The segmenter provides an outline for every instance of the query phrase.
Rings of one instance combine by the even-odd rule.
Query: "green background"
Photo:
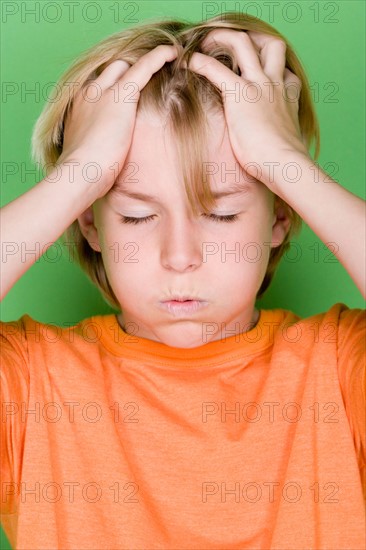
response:
[[[220,9],[247,12],[268,22],[288,38],[303,64],[311,85],[321,130],[321,151],[318,162],[338,183],[365,199],[365,111],[365,53],[364,35],[365,3],[357,0],[326,2],[307,1],[245,2],[156,1],[123,2],[106,0],[97,2],[79,1],[75,8],[73,21],[64,2],[1,2],[1,74],[2,86],[14,84],[14,95],[2,96],[1,159],[1,207],[31,188],[41,179],[30,158],[30,139],[33,126],[44,105],[43,94],[51,93],[50,83],[54,83],[81,52],[111,34],[147,19],[168,18],[182,18],[197,22],[219,13]],[[355,284],[345,269],[309,227],[304,222],[302,232],[294,241],[290,251],[282,260],[271,285],[262,300],[257,302],[257,307],[268,309],[279,307],[292,310],[302,317],[328,310],[335,302],[343,302],[350,308],[365,307],[365,302]],[[43,256],[18,280],[1,303],[0,317],[2,321],[15,320],[26,313],[43,323],[73,324],[92,315],[114,312],[104,301],[96,288],[76,264],[71,263],[66,252],[59,259],[50,247],[47,258]],[[3,163],[13,163],[19,170],[17,174],[5,177]],[[1,532],[1,548],[10,548],[3,532]],[[38,89],[40,94],[24,94],[25,90]],[[58,239],[58,250],[65,250]],[[39,19],[31,12],[35,10],[39,11]],[[37,172],[25,174],[24,169]],[[337,172],[331,170],[335,164]],[[342,222],[341,210],[338,218]]]

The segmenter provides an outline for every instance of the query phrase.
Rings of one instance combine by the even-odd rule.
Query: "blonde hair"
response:
[[[175,60],[167,63],[155,74],[141,91],[136,110],[149,109],[159,114],[168,114],[178,145],[177,149],[180,168],[188,200],[193,212],[197,212],[197,204],[207,213],[214,203],[207,178],[202,176],[207,130],[206,111],[223,112],[223,102],[220,90],[206,78],[191,71],[182,68],[182,60],[188,62],[193,53],[200,50],[201,42],[213,28],[227,28],[244,31],[256,31],[280,38],[286,43],[286,67],[300,78],[302,86],[299,98],[299,123],[304,142],[308,150],[315,139],[315,161],[319,154],[320,144],[319,127],[311,96],[308,80],[299,60],[285,37],[267,23],[247,14],[230,11],[197,24],[183,20],[152,20],[109,36],[83,53],[60,78],[56,89],[62,91],[55,102],[52,97],[44,108],[34,127],[32,137],[32,158],[43,166],[54,165],[62,152],[64,120],[77,92],[91,81],[96,79],[111,62],[122,58],[132,65],[146,53],[161,44],[178,46],[181,52]],[[98,287],[107,302],[118,311],[121,307],[109,283],[104,266],[101,253],[93,250],[81,232],[78,219],[65,231],[64,238],[75,246],[76,260],[93,283]],[[256,297],[261,297],[270,284],[282,255],[289,249],[291,237],[299,233],[302,225],[302,219],[288,204],[278,197],[279,204],[284,208],[291,221],[290,227],[282,245],[271,249],[267,270]],[[221,45],[204,52],[214,57],[240,76],[240,71],[231,51]],[[70,92],[65,83],[78,83],[77,89]]]

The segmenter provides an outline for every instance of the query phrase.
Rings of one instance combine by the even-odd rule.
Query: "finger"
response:
[[[289,70],[290,69],[285,68],[284,73],[284,84],[286,96],[286,99],[291,103],[297,104],[298,109],[298,104],[300,97],[302,87],[302,83],[300,78]]]
[[[299,77],[286,68],[285,71],[284,86],[285,94],[285,98],[288,103],[289,107],[289,111],[292,118],[296,126],[299,136],[302,140],[305,146],[306,146],[302,132],[300,126],[300,122],[298,117],[299,109],[299,100],[301,92],[301,81]]]
[[[171,61],[177,57],[178,51],[176,47],[172,45],[160,45],[155,48],[144,55],[128,69],[126,78],[128,78],[128,83],[135,83],[139,92],[144,88],[151,78],[153,74],[163,67],[164,64]],[[126,81],[123,76],[119,81],[119,85],[121,93],[125,93],[131,96],[131,89],[124,88]]]
[[[102,72],[95,81],[101,86],[101,88],[105,89],[110,87],[117,82],[129,68],[131,66],[126,60],[119,59],[110,63]]]
[[[245,31],[236,31],[232,29],[215,29],[207,35],[202,44],[202,49],[207,50],[209,46],[220,44],[224,46],[228,46],[233,52],[241,72],[241,76],[249,81],[262,80],[261,76],[263,72],[256,48],[248,35]]]
[[[287,46],[284,40],[278,37],[276,37],[266,34],[253,31],[248,31],[248,34],[251,40],[257,45],[264,73],[270,78],[272,82],[283,82],[285,65],[286,65],[286,52]]]
[[[218,89],[222,92],[226,89],[231,92],[228,97],[235,97],[236,94],[232,91],[236,89],[235,84],[241,78],[222,63],[213,57],[194,51],[189,62],[188,68],[193,71],[204,76],[219,88]],[[223,91],[222,87],[223,82],[225,86]]]

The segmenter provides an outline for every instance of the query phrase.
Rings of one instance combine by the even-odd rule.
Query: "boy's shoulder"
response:
[[[14,321],[0,321],[0,337],[3,343],[8,341],[21,352],[26,343],[53,343],[60,342],[79,345],[82,341],[88,347],[99,343],[108,347],[111,342],[118,343],[130,338],[119,326],[116,313],[98,314],[78,320],[58,323],[40,321],[26,313]],[[299,335],[311,330],[315,335],[320,329],[327,332],[330,339],[334,334],[339,345],[343,345],[349,336],[353,334],[366,334],[366,308],[350,308],[341,301],[330,306],[327,310],[307,316],[301,316],[292,310],[282,308],[266,309],[260,309],[260,323],[263,328],[267,326],[277,335],[286,333],[290,339],[294,337],[296,331]]]

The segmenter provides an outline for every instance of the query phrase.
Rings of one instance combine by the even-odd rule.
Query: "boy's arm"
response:
[[[0,299],[2,300],[17,281],[29,268],[62,234],[72,222],[98,198],[98,189],[96,185],[84,180],[81,162],[65,158],[53,171],[35,186],[19,197],[7,204],[0,210],[1,224],[1,256]]]
[[[273,182],[272,190],[294,209],[327,246],[331,243],[329,248],[349,273],[362,295],[366,300],[366,204],[363,199],[355,195],[337,183],[306,155],[296,151],[290,151],[281,158],[277,158],[273,172]],[[286,181],[283,176],[286,172],[285,165],[292,166],[291,173],[297,168],[299,180],[295,182]]]

